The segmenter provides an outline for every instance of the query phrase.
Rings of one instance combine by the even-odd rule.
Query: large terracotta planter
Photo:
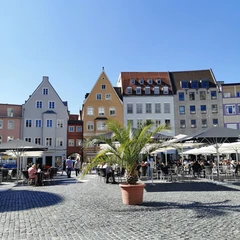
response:
[[[132,184],[132,185],[127,183],[124,183],[120,184],[120,185],[122,193],[122,198],[123,204],[132,205],[137,205],[142,204],[143,200],[143,196],[145,184],[141,183]]]

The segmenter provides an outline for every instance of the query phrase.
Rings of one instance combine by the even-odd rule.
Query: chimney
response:
[[[47,76],[43,76],[43,81],[48,81],[49,79],[49,77]]]

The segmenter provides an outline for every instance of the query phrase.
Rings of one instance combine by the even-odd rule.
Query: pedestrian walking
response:
[[[73,166],[73,162],[71,158],[69,156],[68,159],[66,161],[66,170],[68,178],[71,178],[71,173]]]
[[[80,160],[78,157],[77,159],[74,166],[75,168],[76,175],[77,177],[80,172]]]

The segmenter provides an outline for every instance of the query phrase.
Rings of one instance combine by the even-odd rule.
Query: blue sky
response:
[[[48,76],[51,83],[63,101],[68,101],[69,110],[73,114],[78,112],[84,100],[85,93],[90,92],[101,72],[103,66],[114,87],[121,71],[177,71],[207,69],[212,68],[217,80],[227,83],[240,81],[238,74],[240,67],[240,0],[117,0],[5,0],[0,0],[0,90],[0,103],[23,104],[42,81],[42,76]]]

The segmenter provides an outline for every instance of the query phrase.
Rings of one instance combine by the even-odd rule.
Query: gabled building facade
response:
[[[21,137],[21,131],[22,111],[22,105],[12,104],[0,104],[0,143],[5,142],[12,140],[20,139]]]
[[[95,84],[91,90],[91,92],[86,95],[82,108],[81,117],[84,123],[84,128],[83,135],[84,139],[88,139],[95,136],[104,134],[108,132],[106,125],[107,121],[111,119],[115,119],[122,123],[123,123],[123,104],[121,98],[120,89],[112,86],[112,85],[103,68],[101,73]],[[96,154],[96,146],[93,146],[84,150],[85,159],[90,158]]]
[[[169,125],[171,129],[167,134],[171,136],[175,136],[174,121],[174,103],[173,92],[171,83],[168,72],[121,72],[117,84],[117,86],[121,88],[122,96],[123,94],[124,114],[124,124],[125,126],[130,122],[133,127],[137,128],[144,123],[142,122],[150,121],[154,122],[156,126],[163,124]]]
[[[228,84],[223,84],[221,85],[222,89],[223,100],[223,104],[222,109],[223,107],[223,115],[224,127],[236,129],[240,129],[240,83],[230,83]]]
[[[68,114],[67,102],[63,102],[53,87],[50,83],[48,77],[43,77],[43,80],[22,107],[22,114],[23,118],[22,125],[22,139],[27,141],[46,146],[48,147],[48,151],[44,153],[42,158],[36,159],[32,159],[32,162],[35,162],[44,165],[56,166],[61,164],[63,157],[66,157],[67,143]]]
[[[215,126],[223,126],[222,96],[222,94],[220,86],[217,82],[211,69],[206,70],[188,71],[173,72],[169,72],[172,83],[174,91],[174,96],[175,120],[174,124],[175,128],[175,135],[184,134],[188,135],[211,128]]]

